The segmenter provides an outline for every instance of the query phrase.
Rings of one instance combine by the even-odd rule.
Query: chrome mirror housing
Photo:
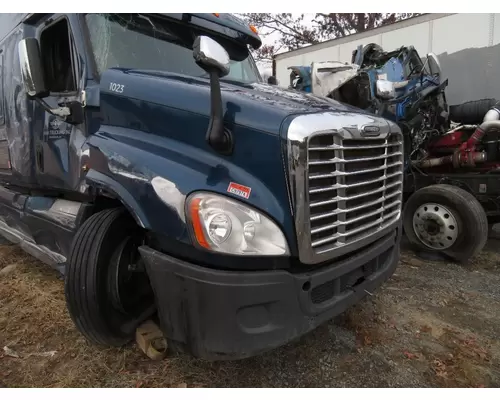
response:
[[[25,90],[27,94],[30,98],[42,98],[48,96],[44,80],[44,73],[39,44],[36,38],[25,38],[19,42],[18,49],[21,71],[22,78]]]
[[[207,36],[198,36],[195,40],[193,46],[193,57],[198,65],[208,72],[209,71],[217,70],[220,78],[229,74],[230,70],[230,59],[227,52],[218,42]]]

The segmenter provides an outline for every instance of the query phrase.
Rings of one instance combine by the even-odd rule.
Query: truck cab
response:
[[[155,315],[171,347],[207,359],[235,359],[253,356],[293,340],[340,313],[369,294],[391,276],[398,262],[401,225],[403,154],[402,133],[395,123],[327,98],[281,89],[263,82],[249,49],[262,45],[254,27],[229,14],[2,14],[0,23],[0,234],[64,274],[68,310],[77,328],[91,343],[118,347],[132,339],[137,325]]]

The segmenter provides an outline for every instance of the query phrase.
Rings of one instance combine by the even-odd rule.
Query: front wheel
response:
[[[65,293],[68,310],[73,321],[80,332],[92,343],[108,346],[122,346],[133,338],[136,327],[154,312],[154,296],[147,275],[142,267],[138,248],[143,240],[143,232],[124,209],[117,208],[101,211],[91,216],[80,228],[75,236],[67,265],[65,280]]]
[[[459,262],[464,262],[478,254],[485,246],[488,236],[488,222],[483,207],[473,195],[460,188],[450,185],[439,184],[429,186],[421,189],[412,194],[406,203],[403,216],[404,231],[409,241],[416,250],[442,253]]]

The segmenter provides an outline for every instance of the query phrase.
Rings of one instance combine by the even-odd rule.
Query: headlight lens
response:
[[[376,81],[376,87],[377,95],[382,98],[385,99],[393,99],[395,96],[395,86],[393,82],[385,80],[380,79]]]
[[[220,195],[205,193],[196,193],[187,199],[187,213],[192,230],[193,238],[200,246],[213,251],[238,255],[285,255],[289,254],[288,244],[280,228],[267,217],[242,203]]]

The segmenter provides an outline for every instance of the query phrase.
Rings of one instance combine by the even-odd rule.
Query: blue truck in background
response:
[[[170,347],[206,359],[238,359],[253,356],[298,338],[364,298],[390,277],[398,264],[401,229],[403,142],[400,128],[394,123],[334,100],[264,84],[249,49],[262,45],[255,29],[230,14],[0,14],[0,234],[64,274],[67,308],[78,330],[94,345],[121,346],[132,340],[138,324],[156,315]]]

